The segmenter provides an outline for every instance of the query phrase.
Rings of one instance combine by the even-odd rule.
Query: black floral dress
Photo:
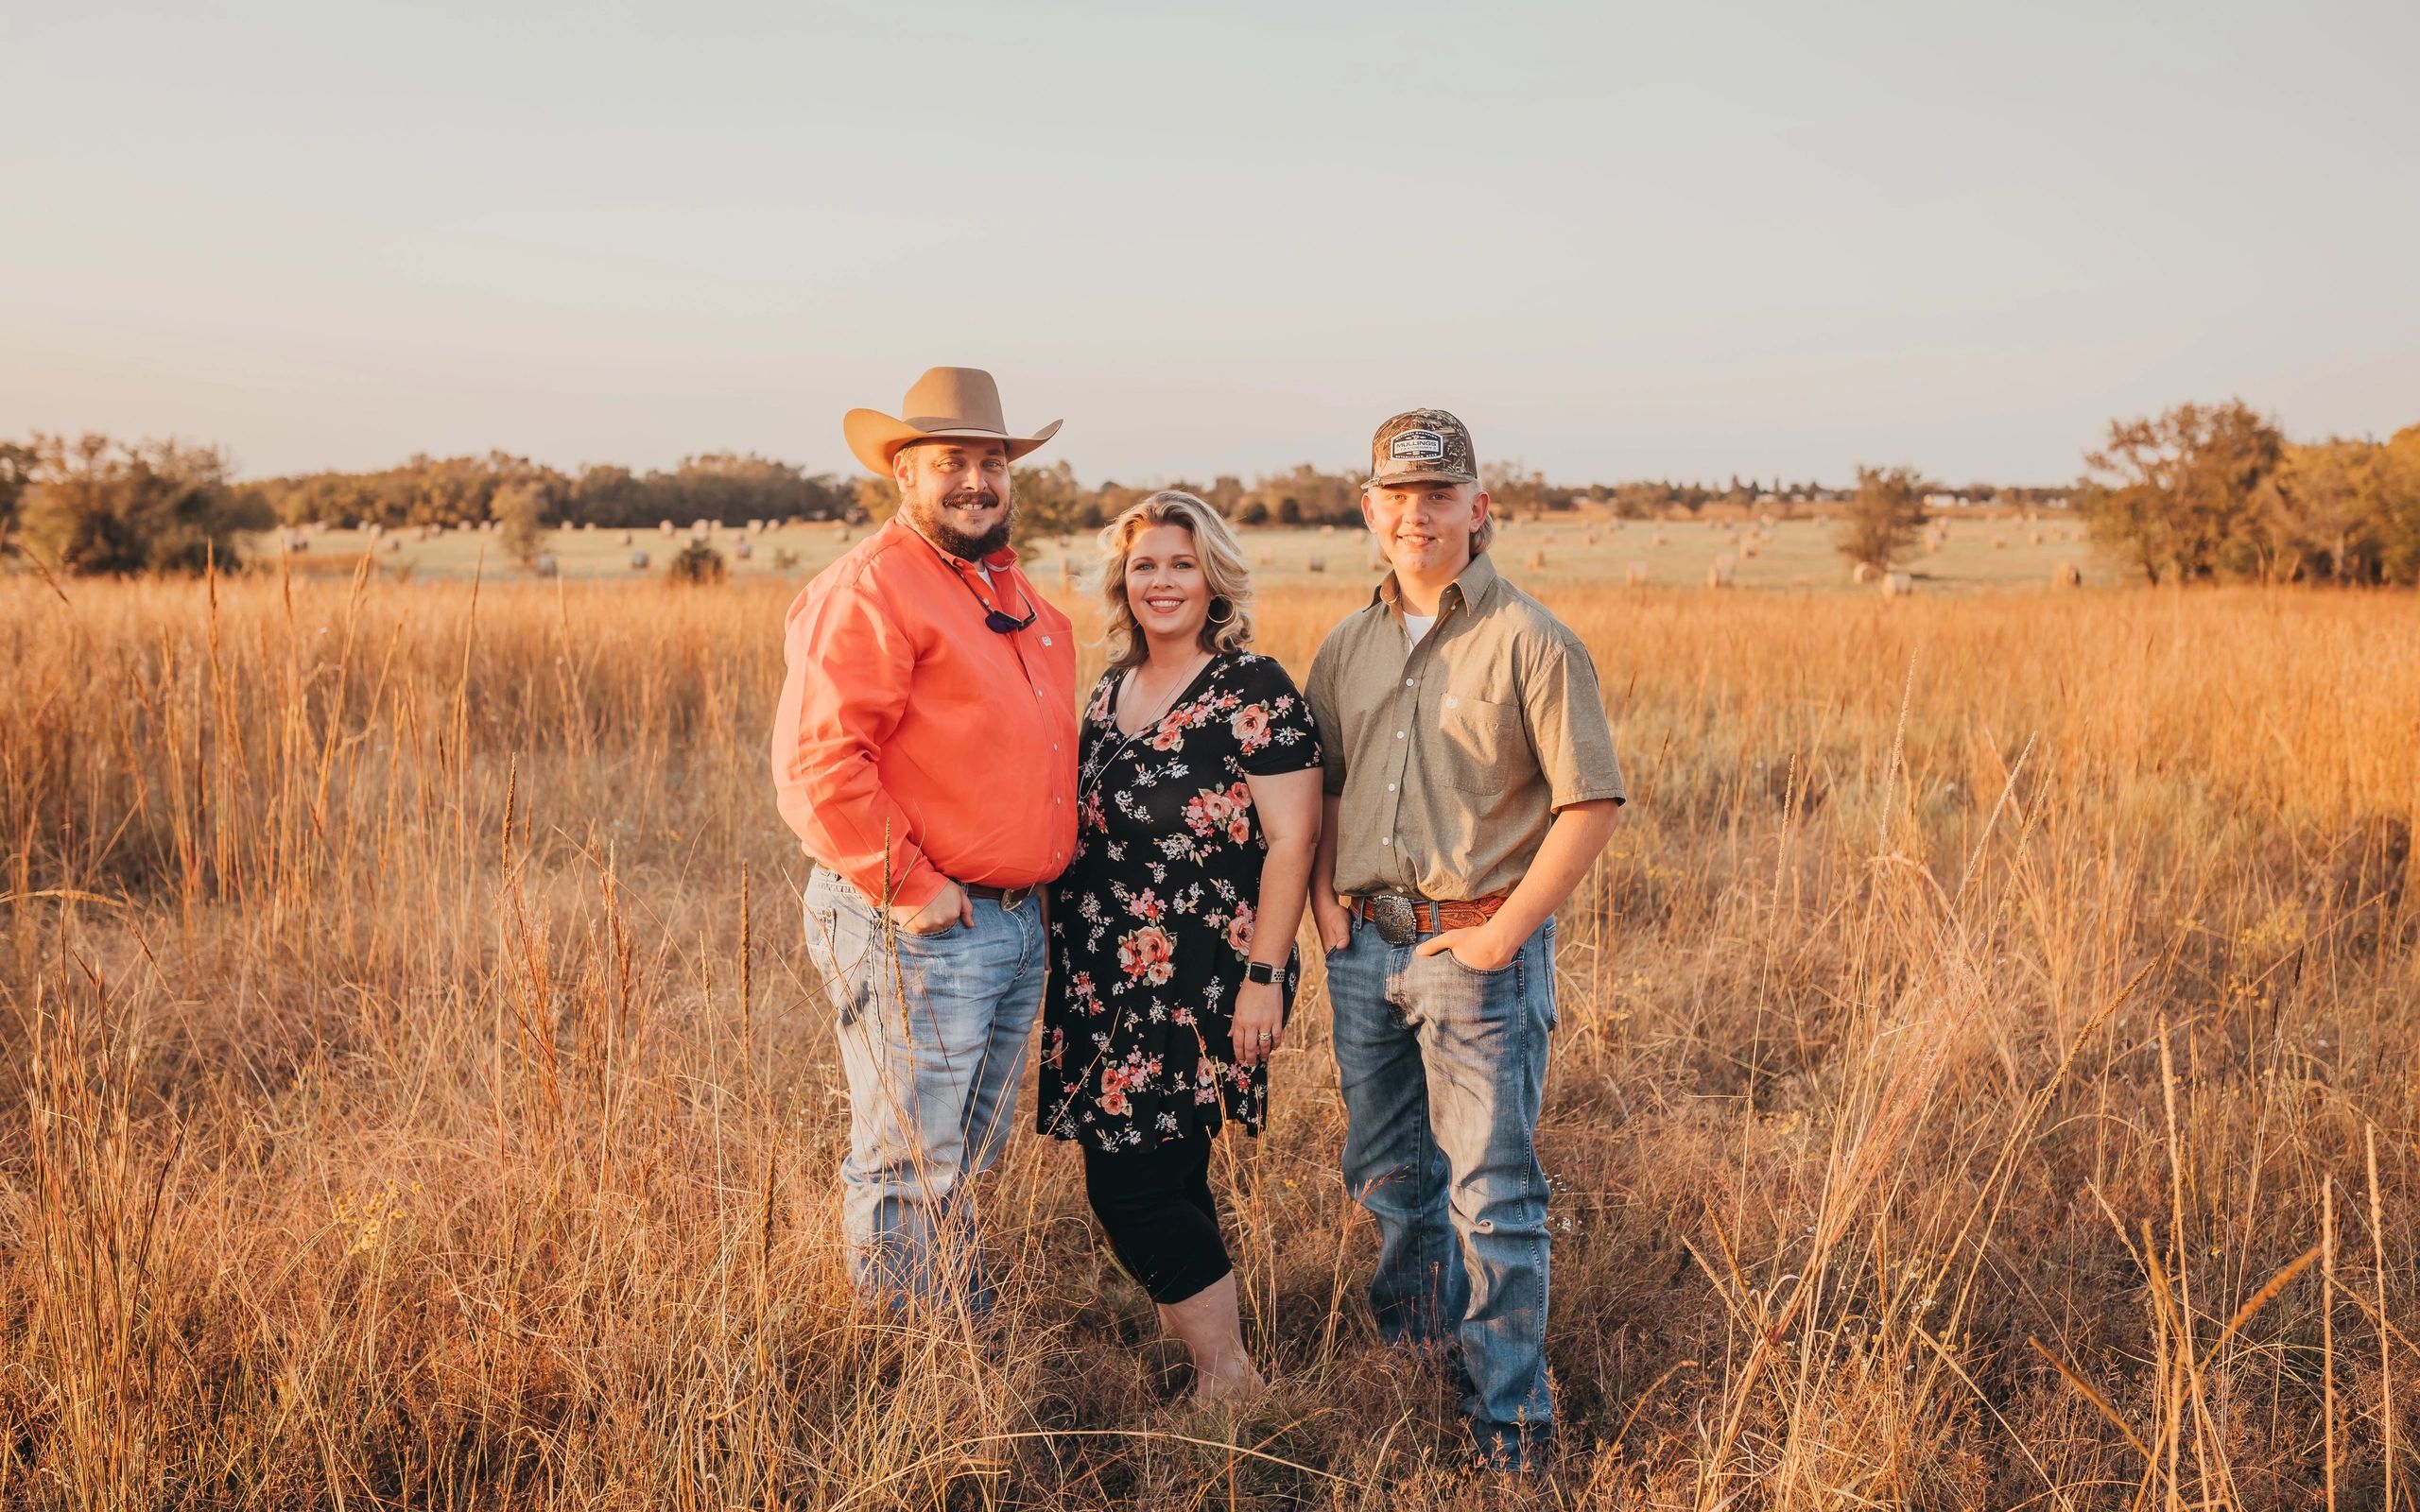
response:
[[[1218,1128],[1229,1118],[1257,1135],[1266,1111],[1267,1071],[1232,1062],[1233,1005],[1249,957],[1266,844],[1245,778],[1317,767],[1321,751],[1307,706],[1278,662],[1247,651],[1217,654],[1156,724],[1128,737],[1114,723],[1123,674],[1114,669],[1098,683],[1081,719],[1079,832],[1071,864],[1053,886],[1050,912],[1051,956],[1037,1096],[1040,1130],[1107,1152],[1140,1149]],[[1290,950],[1281,991],[1289,1010],[1300,972]]]

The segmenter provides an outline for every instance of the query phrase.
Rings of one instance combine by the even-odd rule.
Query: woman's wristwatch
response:
[[[1246,977],[1249,982],[1265,985],[1275,984],[1279,968],[1271,964],[1258,961],[1249,961],[1246,970]]]

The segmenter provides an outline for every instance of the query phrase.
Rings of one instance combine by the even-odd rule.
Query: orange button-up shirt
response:
[[[918,908],[939,894],[943,879],[1005,887],[1028,886],[1056,878],[1071,858],[1076,833],[1076,658],[1070,620],[1035,592],[1010,550],[986,558],[990,583],[975,565],[942,552],[895,517],[810,581],[786,613],[786,674],[771,737],[771,762],[780,810],[811,855],[875,899]],[[1030,607],[1032,625],[1008,635],[987,628],[984,614],[994,607],[1019,620]]]

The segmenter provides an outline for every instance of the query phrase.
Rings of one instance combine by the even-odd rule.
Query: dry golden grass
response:
[[[1009,1300],[994,1329],[854,1314],[834,1243],[842,1088],[798,945],[802,860],[772,811],[763,758],[786,590],[308,583],[0,585],[0,828],[8,834],[0,1077],[0,1505],[37,1507],[1441,1506],[1498,1504],[1451,1469],[1451,1394],[1374,1345],[1361,1300],[1372,1240],[1334,1169],[1341,1122],[1316,986],[1303,1045],[1281,1056],[1273,1134],[1222,1156],[1250,1332],[1279,1390],[1235,1423],[1187,1415],[1146,1300],[1096,1244],[1065,1149],[1022,1134],[984,1194]],[[2420,799],[2420,600],[2288,593],[2031,594],[1950,601],[1568,590],[1556,603],[1597,650],[1636,797],[1632,821],[1564,916],[1564,1011],[1541,1146],[1557,1189],[1552,1354],[1566,1425],[1558,1505],[1826,1506],[2412,1505],[2416,1343],[2413,815]],[[1296,668],[1356,593],[1288,590],[1264,604],[1264,644]]]

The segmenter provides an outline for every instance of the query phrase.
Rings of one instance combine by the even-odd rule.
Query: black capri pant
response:
[[[1084,1170],[1088,1201],[1120,1263],[1160,1305],[1173,1305],[1201,1292],[1229,1274],[1233,1264],[1220,1238],[1217,1207],[1208,1178],[1213,1136],[1205,1132],[1144,1148],[1110,1154],[1084,1147]]]

